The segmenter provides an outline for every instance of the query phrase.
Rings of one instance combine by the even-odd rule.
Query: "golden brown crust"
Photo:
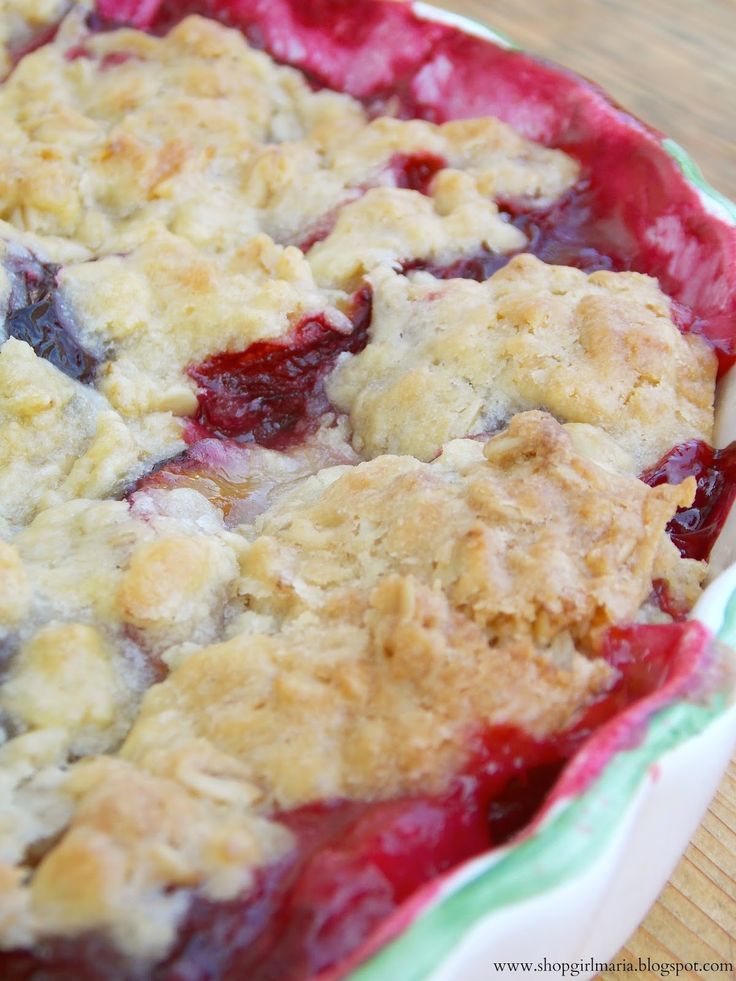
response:
[[[483,284],[461,279],[440,282],[423,274],[412,280],[381,267],[373,273],[374,309],[368,346],[360,354],[344,356],[327,384],[333,404],[350,415],[356,449],[364,455],[408,453],[430,460],[448,439],[495,430],[516,412],[535,407],[545,408],[562,421],[598,426],[615,439],[632,461],[629,469],[640,471],[656,462],[673,444],[692,438],[711,440],[716,363],[713,351],[698,337],[681,334],[671,320],[669,302],[653,279],[636,273],[595,272],[589,276],[573,268],[548,265],[530,255],[520,255]]]
[[[561,726],[610,679],[610,668],[594,658],[600,636],[609,624],[634,617],[651,590],[652,572],[664,526],[675,506],[691,501],[692,486],[649,488],[634,478],[607,473],[575,454],[563,429],[546,414],[516,415],[507,432],[482,446],[451,447],[431,466],[406,457],[386,457],[312,478],[256,520],[257,536],[241,556],[239,591],[247,610],[236,622],[238,633],[230,642],[191,653],[164,683],[150,690],[122,753],[139,761],[155,748],[179,739],[204,738],[246,764],[253,779],[282,807],[334,796],[376,797],[440,786],[466,750],[468,726],[512,721],[541,736]],[[456,469],[453,455],[478,458]]]
[[[666,523],[675,508],[692,500],[692,483],[654,488],[578,457],[565,430],[545,413],[525,413],[490,442],[456,441],[431,465],[409,457],[381,457],[358,466],[327,468],[286,492],[249,527],[227,533],[203,497],[185,488],[141,498],[133,514],[116,502],[74,502],[44,511],[16,541],[25,569],[48,601],[139,632],[148,649],[163,651],[171,673],[137,704],[140,685],[130,665],[109,653],[119,634],[77,623],[43,627],[22,648],[3,694],[3,709],[32,736],[55,735],[48,751],[13,740],[6,747],[13,813],[36,813],[35,835],[67,827],[27,885],[13,887],[6,943],[28,936],[105,927],[124,948],[152,957],[167,946],[186,902],[173,887],[196,886],[214,896],[230,896],[248,882],[249,869],[289,847],[289,836],[258,812],[336,796],[367,798],[441,788],[464,760],[473,728],[509,721],[541,736],[570,722],[581,707],[610,684],[613,671],[595,655],[607,625],[634,617],[647,598]],[[67,779],[58,765],[70,750],[109,751],[120,719],[132,726],[120,753],[73,766]],[[61,534],[69,552],[65,568],[45,566],[60,550]],[[9,829],[21,859],[28,823]],[[51,695],[60,688],[75,694],[66,700]]]

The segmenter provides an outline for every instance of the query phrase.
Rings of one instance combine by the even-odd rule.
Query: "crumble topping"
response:
[[[0,929],[16,943],[28,942],[35,934],[73,934],[92,929],[106,929],[119,947],[141,958],[161,957],[175,937],[176,926],[187,906],[185,889],[197,884],[210,899],[228,898],[250,886],[253,868],[281,857],[291,843],[290,833],[282,826],[252,812],[260,793],[248,783],[237,763],[204,745],[190,747],[186,757],[174,752],[158,754],[149,772],[112,757],[91,758],[73,766],[67,774],[51,766],[33,779],[40,787],[25,787],[17,808],[25,815],[43,807],[36,797],[56,792],[53,806],[46,800],[44,817],[59,825],[73,815],[60,842],[44,856],[28,885],[8,866],[0,865]]]
[[[162,887],[186,887],[204,882],[204,894],[213,899],[227,898],[247,888],[252,880],[252,869],[280,857],[292,840],[287,829],[251,812],[259,793],[243,777],[242,768],[207,747],[191,749],[185,758],[163,753],[156,761],[158,772],[148,773],[117,759],[101,758],[76,765],[62,788],[73,800],[74,816],[60,844],[43,859],[32,881],[30,901],[31,915],[51,933],[73,933],[83,929],[106,927],[120,946],[149,957],[162,954],[174,937],[174,926],[186,907],[182,892],[164,893]]]
[[[24,231],[72,238],[98,253],[128,251],[149,235],[152,228],[166,228],[210,252],[236,249],[248,235],[263,231],[286,242],[372,183],[391,183],[390,160],[394,152],[410,153],[416,147],[438,153],[473,176],[481,195],[527,197],[541,205],[563,193],[577,178],[577,166],[567,155],[529,143],[497,120],[471,120],[438,126],[424,122],[369,121],[357,101],[331,91],[313,92],[298,71],[276,65],[268,56],[250,48],[241,34],[202,17],[187,17],[162,39],[129,29],[88,36],[80,16],[73,12],[56,40],[24,58],[0,90],[0,109],[4,122],[0,146],[0,216]]]
[[[656,461],[674,444],[692,438],[712,440],[716,356],[699,337],[681,334],[671,319],[669,302],[652,278],[635,273],[584,272],[568,267],[547,265],[529,254],[516,257],[483,284],[461,279],[440,282],[422,273],[407,278],[381,266],[372,275],[374,302],[368,346],[356,355],[344,354],[326,385],[332,403],[350,416],[356,451],[369,456],[385,453],[408,453],[430,460],[451,438],[494,431],[516,412],[541,406],[563,421],[600,427],[614,438],[632,462],[627,468],[639,472]]]
[[[256,869],[284,856],[295,843],[274,810],[337,797],[372,800],[442,789],[467,758],[476,729],[509,722],[541,737],[568,724],[614,681],[615,671],[599,655],[601,636],[612,623],[652,619],[651,580],[660,577],[683,607],[695,601],[706,566],[681,557],[663,531],[676,508],[692,502],[694,482],[650,488],[634,476],[678,440],[712,436],[715,359],[700,339],[679,334],[657,282],[633,273],[584,273],[520,255],[484,283],[399,273],[416,259],[439,266],[482,249],[499,255],[523,251],[528,240],[502,210],[509,201],[540,209],[560,199],[580,176],[573,158],[524,140],[499,120],[370,120],[359,102],[331,91],[314,92],[299,73],[250,48],[239,32],[190,16],[161,38],[126,29],[89,35],[82,5],[74,5],[52,42],[25,56],[0,88],[0,306],[6,319],[0,354],[0,948],[100,930],[139,962],[166,954],[193,893],[228,900],[251,887]],[[240,353],[262,340],[287,345],[310,316],[347,338],[354,330],[350,296],[368,281],[374,294],[366,349],[341,356],[326,381],[330,403],[299,444],[279,451],[185,427],[199,407],[192,367],[215,355]],[[16,48],[68,5],[0,0],[0,47]],[[9,337],[10,315],[31,310],[42,286],[68,316],[52,336]],[[66,330],[96,361],[90,378],[70,378],[53,337]]]
[[[67,619],[42,626],[21,646],[3,691],[2,707],[20,734],[2,750],[24,760],[18,741],[55,732],[54,754],[44,768],[31,761],[17,771],[9,810],[19,857],[32,843],[12,822],[14,808],[29,806],[60,834],[37,868],[15,878],[8,907],[15,910],[4,940],[106,927],[122,947],[147,957],[164,950],[186,905],[178,889],[194,885],[213,897],[230,897],[246,886],[253,867],[288,849],[289,835],[267,816],[269,809],[343,796],[370,799],[441,788],[466,757],[474,726],[510,721],[539,736],[557,729],[612,682],[613,670],[596,655],[598,638],[609,624],[634,617],[649,593],[666,523],[676,507],[692,501],[693,481],[651,488],[633,477],[607,471],[574,451],[570,436],[549,415],[534,412],[516,415],[507,431],[486,442],[455,441],[431,465],[410,457],[384,456],[366,463],[328,468],[295,484],[251,524],[227,533],[215,508],[192,489],[140,491],[134,503],[75,501],[44,510],[18,538],[6,564],[10,575],[20,576],[19,556],[40,608]],[[136,630],[146,657],[169,664],[169,675],[141,694],[115,624]],[[117,755],[113,719],[131,728]],[[66,769],[63,761],[83,747],[94,755]]]
[[[355,288],[375,266],[399,264],[402,259],[451,259],[476,249],[480,244],[502,254],[523,248],[527,241],[522,232],[502,219],[493,200],[481,194],[467,174],[451,170],[443,170],[434,179],[430,197],[411,190],[378,188],[367,191],[363,197],[341,209],[333,231],[309,251],[308,260],[319,285],[348,289]]]
[[[162,683],[149,691],[122,754],[140,760],[158,746],[201,737],[244,762],[256,780],[282,806],[338,796],[373,798],[437,787],[462,758],[473,722],[515,722],[539,736],[558,728],[610,679],[610,668],[594,657],[596,639],[609,624],[634,616],[650,591],[652,569],[664,525],[675,506],[691,501],[691,486],[649,488],[635,479],[606,472],[573,453],[569,437],[548,415],[517,414],[507,431],[484,445],[449,446],[433,465],[408,457],[381,457],[358,466],[325,471],[303,483],[255,521],[255,538],[241,556],[239,591],[248,608],[230,627],[239,632],[228,642],[193,653]]]
[[[60,501],[81,497],[103,498],[120,489],[123,483],[161,459],[169,457],[183,448],[180,423],[166,413],[152,413],[143,420],[126,423],[104,398],[86,386],[71,380],[46,360],[37,356],[27,343],[10,337],[0,349],[0,521],[15,525],[28,521],[38,510]]]
[[[358,174],[362,168],[376,169],[386,165],[387,154],[429,154],[446,161],[449,167],[461,170],[473,177],[481,195],[502,200],[525,200],[541,207],[560,197],[576,181],[580,167],[571,157],[559,151],[548,149],[523,138],[507,125],[494,117],[455,120],[438,125],[422,120],[399,120],[383,116],[344,138],[341,133],[329,132],[325,139],[326,158],[332,168],[342,173]]]
[[[206,256],[184,238],[162,231],[125,256],[109,256],[96,261],[63,267],[59,277],[60,290],[75,312],[80,336],[94,346],[111,345],[113,355],[100,372],[99,388],[125,417],[165,411],[191,416],[197,407],[195,383],[185,374],[188,366],[218,352],[243,350],[255,341],[283,335],[304,316],[323,312],[338,329],[351,331],[351,322],[335,303],[347,303],[347,295],[321,292],[314,284],[310,267],[298,248],[279,246],[262,234],[247,239],[232,253]]]
[[[46,509],[15,538],[15,545],[34,589],[34,602],[42,616],[93,618],[119,635],[126,627],[135,628],[135,637],[149,653],[185,638],[202,642],[217,635],[228,584],[234,578],[237,564],[234,558],[241,541],[223,529],[221,515],[200,495],[183,487],[166,494],[169,514],[143,502],[131,509],[127,501],[92,501],[79,499]]]

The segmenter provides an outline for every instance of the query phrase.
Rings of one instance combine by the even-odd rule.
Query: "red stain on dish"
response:
[[[674,624],[621,626],[610,629],[604,640],[603,655],[620,673],[618,682],[612,691],[610,700],[602,699],[604,712],[603,725],[597,724],[594,716],[596,705],[588,711],[588,723],[592,733],[579,752],[574,755],[534,820],[523,832],[528,834],[556,802],[581,793],[595,780],[617,752],[637,746],[653,714],[676,700],[686,697],[707,699],[709,690],[719,684],[718,669],[714,669],[710,631],[699,622],[694,620]]]
[[[203,978],[297,981],[338,966],[337,977],[401,929],[406,919],[406,899],[416,909],[438,888],[438,880],[461,862],[528,832],[554,800],[583,791],[616,751],[634,746],[651,713],[688,686],[707,650],[710,636],[698,623],[616,628],[607,635],[602,654],[619,670],[619,679],[609,693],[598,699],[573,726],[547,739],[536,739],[510,726],[494,726],[474,736],[472,759],[445,794],[378,802],[333,801],[279,815],[295,834],[296,846],[285,860],[261,872],[255,889],[232,902],[214,904],[197,898],[183,924],[176,948],[149,976],[157,981]],[[102,956],[99,937],[82,940],[50,942],[38,955],[17,952],[0,956],[4,979],[18,981],[37,976],[41,964],[58,981],[101,978],[99,963],[105,963],[105,978],[117,978],[114,952]]]
[[[652,486],[666,483],[677,484],[689,476],[695,477],[697,485],[696,496],[690,508],[680,508],[668,525],[668,533],[684,557],[695,559],[707,559],[736,498],[736,441],[724,449],[716,450],[699,440],[692,440],[675,446],[652,468],[641,475],[641,479]]]
[[[369,287],[364,287],[354,296],[351,316],[353,328],[349,334],[335,327],[324,314],[307,317],[298,324],[285,340],[256,342],[242,352],[219,354],[189,369],[189,373],[199,386],[199,412],[197,421],[212,433],[279,449],[299,441],[317,426],[319,418],[330,408],[324,389],[324,379],[341,352],[357,353],[367,344],[373,296]]]

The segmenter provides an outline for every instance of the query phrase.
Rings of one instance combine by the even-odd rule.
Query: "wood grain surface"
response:
[[[596,81],[621,104],[683,145],[699,163],[709,180],[722,192],[736,199],[736,0],[433,0],[436,4],[473,17],[505,32],[524,48],[563,64]]]
[[[483,21],[507,33],[524,48],[559,62],[596,81],[628,109],[681,143],[695,158],[712,184],[736,200],[736,0],[433,0],[437,4]],[[695,962],[736,963],[736,757],[698,832],[648,917],[615,960],[639,966],[639,959],[684,965]],[[736,974],[683,970],[677,977],[727,978]],[[661,973],[636,970],[636,978],[661,978]],[[616,972],[605,974],[606,981],[633,975]]]

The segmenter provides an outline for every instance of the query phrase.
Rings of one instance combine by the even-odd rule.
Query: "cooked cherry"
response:
[[[679,509],[668,525],[668,533],[684,557],[701,560],[707,559],[736,498],[736,440],[724,449],[715,450],[700,440],[692,440],[675,446],[652,468],[641,475],[641,479],[652,486],[664,483],[679,483],[689,476],[694,476],[697,483],[695,499],[691,507]]]
[[[669,616],[675,621],[684,620],[689,610],[680,603],[676,602],[672,596],[669,584],[665,579],[658,578],[653,580],[652,585],[652,598],[661,611]]]
[[[421,270],[429,272],[437,278],[442,279],[469,279],[482,282],[489,278],[497,271],[505,266],[511,258],[511,254],[496,253],[483,245],[478,251],[446,264],[438,264],[427,262],[423,260],[412,260],[402,264],[402,271],[406,273],[415,270]]]
[[[404,154],[400,153],[394,154],[389,163],[389,168],[394,178],[396,187],[417,191],[425,195],[429,194],[432,182],[439,171],[447,166],[447,162],[440,156],[427,152],[422,153]]]
[[[595,247],[594,243],[601,241],[602,237],[597,227],[592,204],[592,190],[589,181],[581,181],[557,202],[545,209],[532,209],[519,202],[502,202],[502,209],[509,215],[511,223],[527,235],[528,243],[522,251],[530,252],[548,264],[566,265],[575,267],[589,273],[599,270],[626,269],[626,262],[615,258]]]
[[[24,262],[15,270],[17,283],[11,298],[10,311],[6,320],[6,335],[27,342],[39,356],[47,360],[72,379],[88,384],[93,384],[100,361],[83,346],[76,337],[68,316],[61,310],[56,289],[56,274],[59,267],[32,262]]]
[[[359,352],[367,344],[372,304],[371,288],[365,287],[354,296],[352,313],[353,329],[348,335],[339,331],[322,315],[308,317],[301,321],[285,340],[256,342],[242,352],[221,354],[189,369],[190,375],[200,386],[198,422],[216,434],[279,449],[301,439],[316,427],[319,418],[330,407],[324,389],[324,378],[341,352]]]

